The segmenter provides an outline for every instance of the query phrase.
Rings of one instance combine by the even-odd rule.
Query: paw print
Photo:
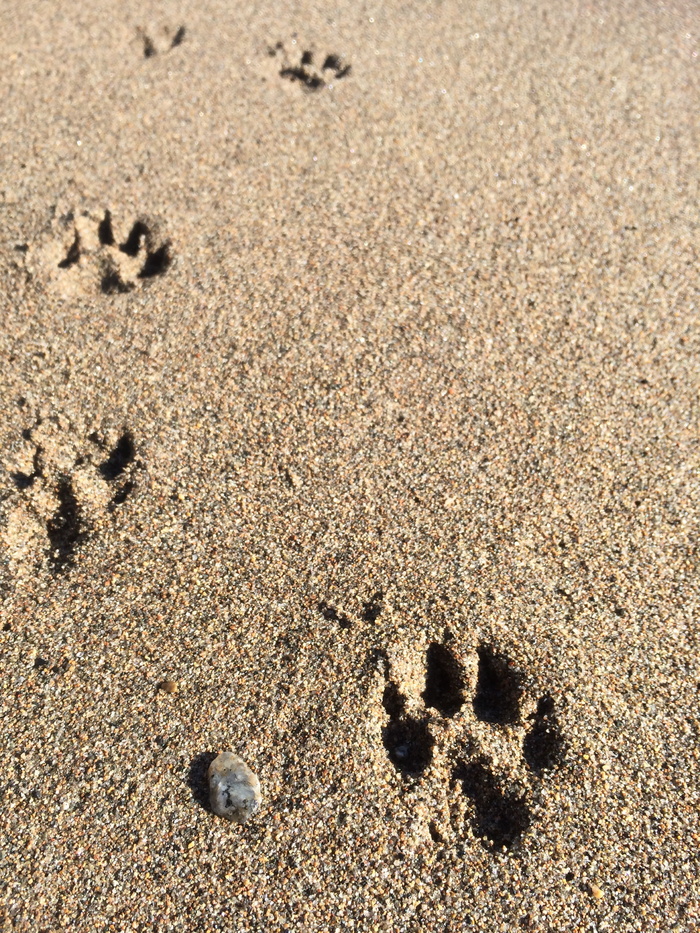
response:
[[[173,31],[166,27],[162,30],[162,34],[156,42],[143,28],[138,29],[137,33],[143,44],[143,53],[145,58],[150,58],[158,54],[172,50],[182,44],[186,36],[186,26],[180,25],[177,30]]]
[[[24,431],[21,444],[15,455],[15,462],[8,471],[15,489],[3,498],[0,531],[12,565],[20,573],[33,565],[37,558],[46,560],[51,571],[56,574],[68,571],[74,564],[80,549],[96,527],[108,516],[114,515],[135,489],[141,464],[136,457],[136,448],[131,432],[126,430],[108,439],[94,432],[81,443],[59,418],[38,419],[33,427]]]
[[[268,55],[272,58],[280,58],[282,66],[279,71],[279,76],[299,85],[307,91],[317,91],[331,84],[333,80],[339,80],[350,74],[351,70],[350,64],[346,64],[339,56],[333,53],[319,56],[311,49],[305,49],[299,54],[298,61],[289,58],[283,43],[280,41],[268,48]],[[296,46],[296,37],[292,42]]]
[[[439,818],[432,822],[429,829],[434,839],[461,838],[466,823],[486,848],[496,853],[511,850],[535,823],[533,804],[544,773],[559,768],[565,755],[565,743],[559,724],[555,699],[545,691],[535,700],[525,692],[524,678],[505,655],[489,644],[478,647],[475,658],[462,659],[449,643],[432,642],[425,655],[423,689],[417,696],[416,662],[397,662],[403,674],[395,678],[393,665],[385,655],[382,703],[385,719],[381,737],[390,762],[406,781],[419,782],[438,756],[446,766],[452,784],[447,788],[442,811],[450,813],[451,826],[440,828]],[[448,804],[448,790],[459,789],[461,799]],[[405,690],[399,685],[402,678],[406,684]]]
[[[40,273],[50,285],[67,296],[100,292],[107,294],[125,293],[141,287],[154,278],[165,273],[171,265],[173,258],[171,240],[163,235],[161,223],[143,215],[122,231],[115,228],[111,211],[106,209],[103,214],[96,216],[85,210],[77,214],[71,210],[52,223],[48,236],[35,247],[25,251],[25,262],[29,273]]]

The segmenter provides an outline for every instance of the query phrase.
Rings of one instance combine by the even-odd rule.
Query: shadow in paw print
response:
[[[115,239],[112,226],[112,219],[110,210],[106,210],[104,217],[98,226],[98,238],[101,245],[111,246],[115,244]]]
[[[104,264],[100,287],[103,294],[126,294],[134,289],[134,283],[124,281],[118,269],[111,261]]]
[[[153,41],[143,30],[139,30],[143,43],[143,51],[145,59],[151,58],[158,54],[158,49]],[[182,24],[172,37],[169,48],[172,49],[181,45],[186,37],[186,27]]]
[[[312,50],[303,50],[298,65],[285,64],[279,71],[280,76],[294,82],[299,82],[306,90],[317,91],[326,86],[326,72],[330,72],[332,77],[338,80],[347,76],[351,71],[351,66],[344,64],[338,55],[330,54],[326,56],[319,70],[314,70],[314,54]],[[283,44],[279,41],[275,46],[268,48],[268,54],[273,57],[280,53],[287,59]]]
[[[536,711],[529,717],[533,722],[532,727],[524,739],[523,748],[525,760],[531,769],[538,772],[555,768],[561,764],[565,750],[565,742],[559,727],[554,701],[550,694],[546,694],[540,698]]]
[[[406,714],[404,698],[392,682],[388,682],[384,690],[383,705],[390,718],[389,722],[382,732],[383,743],[394,766],[405,775],[420,775],[432,762],[434,740],[428,728],[428,720],[424,717],[418,718]]]
[[[171,244],[167,242],[153,252],[148,252],[142,268],[139,274],[139,278],[143,279],[152,277],[163,274],[170,266],[172,262]]]
[[[79,233],[76,231],[74,239],[67,253],[65,258],[58,263],[58,267],[62,269],[66,269],[79,262],[80,258],[81,242]]]
[[[323,601],[319,603],[318,608],[320,612],[327,621],[331,621],[337,623],[341,629],[347,629],[351,628],[351,622],[349,618],[330,605]]]
[[[34,481],[40,474],[35,470],[31,473],[23,473],[22,470],[16,470],[10,474],[15,485],[19,489],[29,489],[29,487],[34,485]]]
[[[504,791],[491,771],[486,758],[481,758],[474,761],[460,763],[455,770],[454,779],[461,782],[463,791],[472,802],[474,814],[472,820],[472,826],[475,836],[479,837],[486,848],[494,851],[500,849],[510,849],[528,829],[532,822],[532,815],[524,800],[524,796],[508,791]]]
[[[107,480],[113,480],[122,474],[125,469],[132,461],[135,455],[135,448],[133,438],[130,432],[126,431],[122,435],[106,461],[101,464],[99,468],[101,474]]]
[[[33,486],[36,479],[43,477],[43,448],[37,445],[33,458],[33,471],[29,474],[22,471],[15,471],[10,474],[18,489],[25,490]],[[31,431],[22,433],[25,440],[31,440]]]
[[[427,707],[432,707],[447,717],[453,717],[465,703],[465,681],[462,667],[457,659],[446,646],[433,641],[428,648],[426,663],[426,686],[423,695],[423,699]]]
[[[371,623],[375,623],[382,611],[384,594],[380,589],[363,605],[362,620]]]
[[[398,719],[404,715],[405,711],[405,699],[393,682],[389,681],[386,685],[383,694],[382,703],[391,720]]]
[[[99,247],[95,248],[93,234],[87,235],[87,229],[74,227],[74,238],[63,259],[57,265],[63,271],[79,265],[88,276],[96,273],[96,284],[104,295],[113,295],[127,293],[150,280],[167,272],[173,264],[175,258],[171,240],[161,237],[159,220],[141,217],[133,223],[125,240],[119,242],[116,237],[111,211],[106,209],[100,221],[93,217]],[[88,211],[82,211],[81,224],[90,223]],[[64,225],[73,221],[73,212],[60,219]],[[130,262],[119,255],[121,252],[134,261]]]
[[[153,236],[150,227],[144,222],[140,220],[134,223],[127,238],[119,247],[120,251],[131,257],[136,257],[145,245],[146,249],[146,257],[138,276],[141,280],[163,274],[170,266],[172,262],[172,253],[171,244],[168,239],[157,248],[153,249]]]
[[[128,480],[117,490],[107,506],[109,512],[113,512],[117,506],[123,504],[134,489],[136,484],[131,480]]]
[[[217,753],[213,752],[204,752],[199,754],[191,761],[188,772],[187,783],[192,793],[193,799],[208,812],[212,812],[209,799],[209,789],[207,779],[207,771],[212,761],[217,757]]]
[[[476,691],[473,702],[474,711],[477,718],[486,722],[498,724],[510,724],[518,722],[520,715],[520,702],[523,690],[521,675],[512,667],[508,658],[488,646],[483,646],[478,649],[478,674]]]
[[[60,572],[72,565],[76,549],[87,535],[83,525],[79,504],[75,496],[70,478],[64,475],[59,480],[56,492],[59,503],[57,510],[47,524],[47,532],[50,544],[50,561],[54,572]]]
[[[328,70],[332,71],[337,79],[343,78],[351,72],[351,65],[344,65],[341,60],[337,55],[331,54],[326,57],[322,69],[324,72]]]
[[[28,474],[21,471],[13,471],[10,475],[17,488],[20,490],[25,490],[31,487],[36,479],[36,473]]]
[[[133,225],[127,239],[118,248],[127,255],[133,257],[137,256],[148,235],[149,231],[148,227],[143,221],[136,221]]]
[[[292,67],[291,66],[280,69],[280,76],[300,83],[309,90],[315,91],[325,86],[324,80],[316,74],[309,72],[305,67],[301,66]]]
[[[132,433],[127,430],[121,436],[107,458],[99,467],[100,472],[104,479],[109,482],[115,481],[121,477],[128,466],[133,462],[136,451]],[[107,507],[109,512],[113,512],[117,506],[123,504],[136,486],[132,479],[126,479],[116,490]]]

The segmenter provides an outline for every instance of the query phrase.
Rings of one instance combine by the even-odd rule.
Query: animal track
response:
[[[534,704],[524,691],[524,678],[504,654],[490,645],[481,645],[467,665],[447,644],[432,642],[426,650],[424,669],[424,690],[418,695],[414,662],[403,663],[403,676],[410,687],[403,691],[394,676],[389,658],[385,655],[382,703],[386,719],[381,736],[389,760],[405,779],[417,784],[438,757],[449,775],[448,784],[462,790],[462,803],[451,809],[452,830],[441,830],[436,820],[429,825],[434,840],[460,834],[465,819],[485,847],[494,852],[512,849],[534,823],[533,804],[543,772],[559,768],[565,755],[565,742],[559,725],[555,702],[550,693],[543,693],[523,723],[523,712]]]
[[[168,52],[182,44],[186,36],[186,27],[182,24],[176,31],[172,32],[167,27],[162,30],[164,36],[159,39],[157,44],[144,29],[138,29],[137,32],[143,44],[143,53],[145,58],[150,58],[160,53]]]
[[[278,41],[275,45],[268,48],[268,53],[271,58],[280,58],[282,65],[279,71],[279,76],[292,82],[300,84],[303,89],[313,92],[321,89],[331,84],[335,80],[340,80],[351,73],[351,65],[344,63],[338,55],[332,53],[324,56],[317,56],[313,50],[309,49],[301,51],[297,64],[291,61],[282,42]],[[292,41],[296,46],[296,38]]]
[[[126,429],[111,442],[94,432],[82,444],[76,443],[69,433],[64,431],[58,418],[38,419],[33,427],[23,432],[23,448],[18,453],[18,468],[8,472],[16,490],[3,496],[0,532],[12,563],[19,567],[27,565],[35,555],[43,555],[53,573],[63,573],[73,566],[80,548],[106,513],[112,513],[125,502],[136,486],[138,470],[143,466],[137,459],[133,435]]]
[[[141,217],[122,231],[124,237],[118,238],[110,209],[96,217],[86,210],[78,214],[71,210],[53,222],[46,238],[35,247],[25,252],[25,264],[30,273],[40,272],[50,284],[66,295],[100,291],[104,294],[126,293],[143,286],[150,280],[165,273],[173,261],[171,240],[163,235],[161,225],[153,218]]]

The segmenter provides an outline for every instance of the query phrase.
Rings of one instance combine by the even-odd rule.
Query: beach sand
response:
[[[698,885],[698,386],[698,3],[590,2],[293,3],[3,0],[0,134],[0,913],[6,930],[157,931],[689,931],[700,929]],[[264,807],[242,827],[207,810],[205,768],[224,749],[240,754],[260,778]]]

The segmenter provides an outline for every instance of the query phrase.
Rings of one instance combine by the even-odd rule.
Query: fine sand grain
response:
[[[698,163],[698,3],[496,0],[367,3],[5,0],[0,3],[0,800],[0,914],[6,930],[151,931],[691,931],[700,929],[697,657],[699,490]],[[207,809],[206,767],[224,749],[241,755],[262,781],[263,807],[246,826],[232,825]]]

